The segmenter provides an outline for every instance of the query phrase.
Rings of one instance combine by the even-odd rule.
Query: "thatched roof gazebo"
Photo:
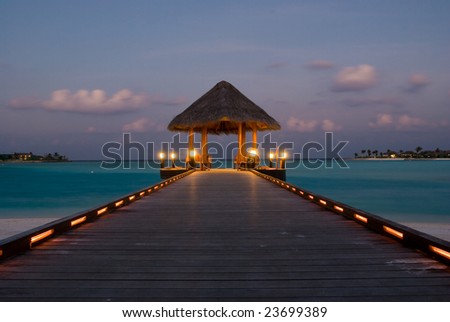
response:
[[[238,163],[244,158],[246,153],[242,148],[245,144],[247,131],[253,131],[253,136],[252,141],[255,148],[257,143],[257,131],[272,130],[278,130],[281,128],[278,122],[269,115],[261,108],[250,100],[231,84],[225,81],[221,81],[182,112],[173,119],[168,126],[169,131],[180,131],[189,132],[189,151],[193,151],[193,142],[194,132],[202,133],[202,164],[207,162],[207,134],[238,134],[238,142],[240,149],[237,158]]]

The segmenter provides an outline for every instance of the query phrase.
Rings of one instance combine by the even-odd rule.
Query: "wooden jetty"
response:
[[[47,241],[22,254],[13,256],[0,262],[0,301],[450,301],[450,270],[448,266],[407,247],[389,237],[374,233],[360,224],[328,210],[293,193],[293,187],[279,187],[248,171],[215,170],[206,172],[195,172],[149,195],[144,196],[137,202],[127,205]]]

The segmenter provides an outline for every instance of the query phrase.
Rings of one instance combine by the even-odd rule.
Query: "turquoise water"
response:
[[[287,172],[287,180],[303,188],[330,198],[395,221],[402,222],[433,222],[450,223],[450,161],[388,161],[350,160],[348,169],[339,168],[335,163],[332,169],[320,168],[313,171],[302,167]]]
[[[44,163],[0,163],[0,218],[54,217],[59,218],[97,206],[160,181],[158,170],[147,168],[139,169],[137,162],[129,162],[130,169],[105,170],[100,167],[100,162],[90,162]]]
[[[316,170],[310,170],[302,167],[287,170],[287,181],[311,191],[395,221],[404,222],[433,222],[450,223],[450,161],[359,161],[348,161],[349,169],[341,169],[335,163],[333,168],[329,169],[323,167]],[[0,163],[0,218],[55,217],[62,217],[97,206],[160,181],[158,169],[139,169],[137,162],[130,162],[130,169],[105,170],[100,168],[100,162],[70,162],[66,163]]]

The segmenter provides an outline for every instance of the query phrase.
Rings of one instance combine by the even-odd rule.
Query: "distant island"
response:
[[[450,158],[450,150],[442,150],[438,148],[434,150],[425,150],[419,146],[412,150],[402,150],[396,151],[388,149],[384,152],[381,152],[375,149],[373,150],[369,149],[361,150],[361,154],[357,153],[354,153],[354,158],[357,159],[439,159]]]
[[[22,152],[15,152],[11,154],[0,154],[0,162],[65,162],[69,161],[67,157],[56,152],[52,154],[50,152],[46,155],[38,155],[31,152],[24,153]]]

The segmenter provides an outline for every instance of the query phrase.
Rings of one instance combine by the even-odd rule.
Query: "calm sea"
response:
[[[148,168],[140,169],[137,162],[129,162],[129,169],[106,170],[100,167],[101,161],[89,162],[45,163],[0,163],[0,218],[53,217],[64,217],[102,204],[160,181],[158,170]]]
[[[311,170],[304,167],[287,170],[287,181],[314,192],[398,222],[438,222],[450,224],[450,161],[359,161],[348,161],[349,169],[339,168],[336,164],[331,168],[322,168]],[[137,162],[129,162],[129,169],[104,170],[100,168],[100,162],[70,162],[66,163],[0,163],[0,218],[55,217],[62,217],[97,206],[160,181],[159,170],[150,168],[140,169]]]
[[[443,160],[411,161],[351,160],[347,161],[349,169],[340,168],[335,164],[331,169],[323,168],[312,170],[301,167],[292,171],[288,169],[287,180],[303,188],[349,205],[398,222],[420,222],[445,223],[450,224],[450,161]]]

